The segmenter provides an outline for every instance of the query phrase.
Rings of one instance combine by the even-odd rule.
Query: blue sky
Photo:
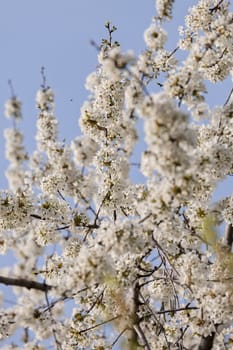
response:
[[[56,113],[60,126],[60,138],[69,141],[79,133],[78,124],[79,111],[83,101],[89,96],[84,86],[86,76],[95,69],[97,63],[96,50],[90,44],[90,39],[100,43],[106,32],[104,25],[108,19],[118,28],[114,38],[120,42],[123,50],[133,49],[138,54],[144,49],[143,32],[149,26],[151,18],[155,15],[155,0],[97,0],[42,0],[38,1],[26,0],[15,1],[9,0],[0,3],[0,39],[1,53],[0,76],[0,108],[1,113],[0,124],[0,186],[5,188],[6,184],[4,173],[7,163],[4,158],[4,148],[3,129],[11,125],[10,121],[5,119],[3,115],[5,101],[11,95],[7,82],[11,78],[16,93],[22,101],[24,118],[21,128],[25,133],[25,141],[28,151],[33,150],[36,119],[35,94],[41,83],[40,69],[43,65],[46,70],[47,82],[54,89],[56,97]],[[198,2],[195,0],[177,0],[175,4],[174,20],[166,26],[169,32],[169,40],[166,48],[173,50],[176,46],[178,35],[177,26],[184,23],[184,17],[188,8]],[[230,89],[230,81],[219,88],[212,87],[210,93],[210,104],[222,103]]]
[[[24,118],[21,127],[25,134],[25,142],[28,152],[34,148],[34,140],[36,119],[35,94],[41,83],[40,69],[43,65],[46,70],[47,82],[54,89],[56,97],[56,113],[60,126],[60,138],[69,141],[79,133],[78,125],[79,109],[89,93],[84,89],[85,77],[96,68],[97,61],[95,48],[89,44],[91,39],[99,43],[106,33],[104,25],[108,19],[118,28],[114,38],[120,42],[123,50],[133,49],[138,55],[145,47],[143,40],[143,32],[149,26],[151,19],[155,14],[155,0],[72,0],[42,0],[38,1],[26,0],[8,0],[0,3],[0,45],[1,49],[0,80],[0,169],[0,187],[7,187],[4,171],[8,163],[4,158],[4,149],[3,128],[11,126],[11,122],[5,119],[3,115],[5,101],[10,95],[10,91],[7,81],[11,78],[16,93],[22,101]],[[189,7],[195,4],[197,0],[177,0],[175,4],[174,19],[166,27],[169,32],[169,40],[166,47],[171,50],[176,47],[178,36],[178,25],[183,24],[185,15]],[[230,80],[227,82],[220,86],[211,87],[209,97],[211,104],[222,104],[230,90]]]
[[[25,140],[28,149],[32,149],[35,131],[36,116],[35,101],[35,94],[41,83],[40,68],[45,65],[48,84],[54,89],[56,96],[56,112],[60,125],[60,137],[69,140],[79,133],[78,126],[78,119],[80,107],[89,94],[84,87],[85,79],[88,74],[95,69],[97,62],[95,48],[89,44],[91,39],[99,43],[105,35],[104,23],[109,20],[117,26],[118,30],[115,34],[115,38],[120,41],[124,49],[132,48],[138,53],[143,47],[143,40],[142,35],[143,31],[150,22],[150,18],[154,15],[154,1],[135,1],[87,0],[83,1],[73,0],[42,0],[38,1],[24,0],[17,1],[9,0],[0,5],[0,41],[1,49],[0,80],[0,97],[1,115],[0,124],[1,128],[0,137],[0,186],[6,186],[3,173],[7,163],[4,159],[4,150],[3,129],[12,124],[3,117],[4,103],[10,95],[7,81],[11,78],[16,93],[22,101],[24,118],[22,128],[25,132]]]
[[[29,0],[8,0],[0,3],[0,39],[1,53],[0,76],[0,104],[1,108],[0,129],[0,187],[6,187],[7,183],[4,174],[7,162],[4,158],[4,149],[3,128],[11,126],[11,122],[5,119],[3,115],[5,101],[10,96],[10,92],[7,81],[11,78],[16,93],[23,103],[23,120],[21,127],[25,134],[25,145],[30,152],[34,147],[35,126],[36,122],[35,95],[41,83],[40,69],[43,65],[46,70],[47,82],[54,89],[56,97],[56,113],[60,126],[60,138],[69,141],[79,133],[78,124],[79,111],[83,101],[89,96],[84,86],[86,76],[95,69],[97,63],[96,50],[90,44],[90,39],[100,43],[106,32],[104,25],[108,19],[118,28],[114,38],[120,42],[123,50],[133,49],[138,54],[144,49],[143,32],[149,26],[151,19],[155,14],[155,0],[117,0],[48,0],[33,1]],[[171,34],[168,46],[172,50],[176,45],[178,36],[177,25],[181,23],[188,7],[196,2],[192,0],[184,1],[176,5],[174,23],[170,26]]]

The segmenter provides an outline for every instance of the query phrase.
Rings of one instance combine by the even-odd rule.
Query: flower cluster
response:
[[[161,18],[170,19],[172,16],[172,9],[174,1],[175,0],[156,0],[156,7],[158,15]]]
[[[7,101],[5,105],[5,116],[8,118],[13,118],[16,120],[21,119],[22,117],[21,106],[21,102],[17,97],[13,97]]]

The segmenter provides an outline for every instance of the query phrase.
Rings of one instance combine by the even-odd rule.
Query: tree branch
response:
[[[140,325],[141,320],[138,315],[140,303],[139,297],[140,291],[141,286],[139,285],[138,281],[136,281],[133,288],[133,306],[131,318],[132,318],[132,327],[130,327],[130,340],[129,338],[130,346],[130,350],[132,349],[133,350],[139,347],[141,347],[139,343],[139,339],[144,343],[142,347],[143,347],[147,350],[151,350],[151,348],[147,339]]]
[[[199,345],[198,350],[208,350],[212,349],[213,344],[215,335],[217,333],[213,332],[211,334],[206,337],[202,337],[201,341]]]
[[[139,306],[139,287],[140,289],[138,282],[135,282],[134,286],[133,287],[133,302],[131,316],[131,324],[129,330],[128,346],[130,350],[132,350],[138,347],[139,346],[138,339],[138,334],[136,330],[136,326],[139,325],[139,319],[137,314]]]
[[[220,0],[217,5],[209,9],[209,11],[212,15],[213,12],[215,12],[220,9],[220,7],[224,0]]]
[[[32,280],[28,280],[23,278],[12,278],[8,277],[0,276],[0,282],[1,284],[14,286],[23,287],[29,289],[34,289],[46,292],[52,288],[53,287],[44,283],[37,282]]]
[[[232,224],[228,224],[226,227],[224,236],[225,240],[225,242],[229,248],[230,249],[231,249],[233,241],[233,228]]]

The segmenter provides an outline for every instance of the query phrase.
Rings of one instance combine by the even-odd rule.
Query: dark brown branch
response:
[[[201,341],[199,345],[198,350],[210,350],[212,349],[215,336],[215,332],[212,332],[211,334],[206,337],[202,337]]]
[[[131,319],[129,326],[124,330],[128,330],[129,334],[127,337],[127,349],[133,350],[139,347],[143,347],[147,350],[151,350],[149,343],[140,325],[141,320],[138,315],[139,309],[141,303],[139,299],[140,287],[138,281],[136,281],[133,286],[132,308],[130,317]],[[139,344],[139,340],[144,343],[142,345]],[[116,341],[114,341],[115,345]]]
[[[211,13],[215,12],[220,9],[220,7],[224,0],[220,0],[217,5],[209,9],[210,14]]]
[[[46,220],[43,218],[39,215],[35,214],[34,214],[30,214],[30,216],[36,219],[41,220]]]
[[[139,345],[138,340],[138,334],[136,330],[138,328],[139,324],[139,318],[137,314],[139,310],[139,295],[140,287],[138,283],[139,282],[136,282],[133,289],[133,308],[131,316],[132,322],[132,326],[130,330],[130,347],[133,349]]]
[[[225,242],[229,248],[230,249],[231,249],[233,241],[233,228],[232,224],[228,224],[226,227],[225,234]]]
[[[8,277],[0,276],[0,282],[1,284],[14,286],[23,287],[29,289],[34,289],[46,292],[52,288],[53,287],[44,283],[37,282],[32,280],[28,280],[23,278],[12,278]]]

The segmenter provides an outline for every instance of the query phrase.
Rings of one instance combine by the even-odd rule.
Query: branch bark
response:
[[[133,294],[133,301],[132,320],[132,326],[130,330],[130,350],[132,349],[133,350],[139,347],[141,347],[139,343],[139,338],[144,343],[142,347],[143,347],[147,350],[151,350],[150,346],[144,333],[140,325],[140,320],[138,314],[140,303],[139,296],[140,290],[140,286],[138,281],[136,281],[134,285]]]
[[[8,277],[0,276],[0,282],[1,284],[14,286],[23,287],[29,289],[34,289],[46,292],[51,289],[52,289],[52,286],[45,284],[47,283],[42,283],[31,280],[23,279],[25,278],[12,278]]]
[[[211,334],[206,337],[203,336],[199,345],[198,350],[208,350],[212,349],[215,335],[215,332],[212,332]]]
[[[228,249],[231,249],[233,241],[233,228],[232,224],[228,224],[226,227],[225,234],[225,241],[226,245],[230,248]]]

